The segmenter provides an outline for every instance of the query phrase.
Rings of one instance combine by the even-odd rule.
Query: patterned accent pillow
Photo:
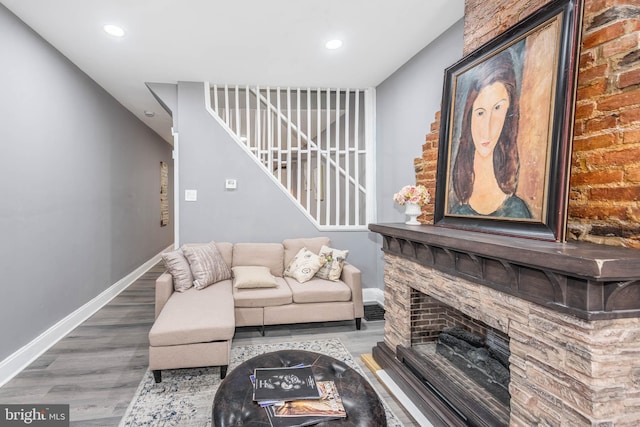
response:
[[[178,249],[173,251],[162,254],[162,260],[169,273],[172,275],[173,279],[174,290],[178,292],[183,292],[192,287],[193,285],[193,278],[188,260],[186,259],[182,250]]]
[[[303,283],[312,279],[317,271],[325,264],[326,260],[317,255],[305,248],[302,248],[291,261],[284,272],[285,277],[286,276],[295,278],[298,282]]]
[[[323,245],[318,256],[325,258],[326,262],[324,266],[316,273],[316,277],[335,281],[339,280],[347,257],[349,252],[348,250],[341,250],[328,247]]]
[[[182,249],[186,257],[189,262],[194,279],[193,284],[195,288],[200,290],[219,281],[231,278],[231,270],[222,257],[214,242],[207,243],[209,244],[195,245],[183,245]]]

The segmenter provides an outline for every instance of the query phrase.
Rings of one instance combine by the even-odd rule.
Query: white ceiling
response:
[[[180,81],[206,81],[219,84],[251,84],[299,87],[363,88],[376,86],[463,16],[465,0],[134,0],[0,0],[8,8],[73,62],[152,129],[170,142],[171,120],[145,87],[144,82],[173,83]],[[116,39],[103,33],[102,26],[108,23],[116,24],[127,30],[124,38]],[[335,38],[343,39],[343,48],[333,51],[324,48],[325,42]],[[144,117],[144,110],[157,112],[155,118]]]

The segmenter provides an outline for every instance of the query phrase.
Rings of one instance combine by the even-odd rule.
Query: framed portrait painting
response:
[[[582,6],[580,0],[559,0],[548,4],[523,21],[445,70],[438,159],[437,182],[434,220],[435,225],[561,242],[565,237],[571,143],[576,80],[576,61],[581,25]]]

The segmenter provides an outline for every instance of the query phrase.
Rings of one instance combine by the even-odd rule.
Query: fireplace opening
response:
[[[403,362],[412,373],[420,378],[421,382],[449,407],[468,425],[481,425],[488,421],[493,425],[508,425],[510,409],[509,380],[509,339],[507,335],[416,289],[412,289],[411,300],[411,356],[405,354],[402,358]]]

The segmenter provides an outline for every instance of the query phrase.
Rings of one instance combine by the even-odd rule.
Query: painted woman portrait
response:
[[[520,162],[518,149],[519,99],[513,60],[509,50],[504,50],[484,62],[473,69],[468,81],[468,89],[461,120],[457,151],[451,175],[451,189],[456,197],[451,197],[448,207],[449,215],[480,216],[522,219],[529,219],[533,218],[530,208],[525,201],[516,195],[520,169]]]

